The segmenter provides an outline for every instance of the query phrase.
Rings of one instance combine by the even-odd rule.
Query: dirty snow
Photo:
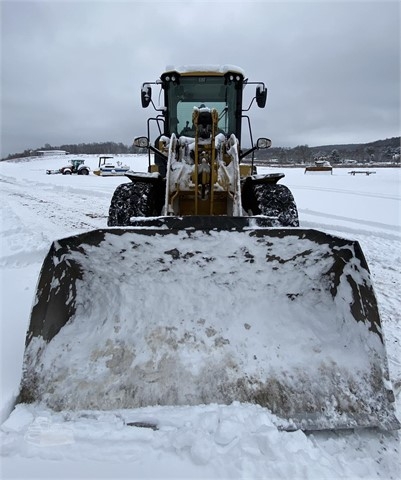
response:
[[[1,478],[265,478],[298,479],[367,478],[396,479],[401,476],[399,434],[371,430],[348,432],[305,434],[301,432],[280,432],[274,415],[262,407],[247,404],[149,407],[108,412],[88,411],[54,413],[42,407],[20,405],[12,410],[20,379],[25,335],[41,264],[52,241],[72,234],[106,226],[108,208],[114,188],[127,180],[123,177],[69,176],[45,175],[46,169],[60,168],[69,157],[55,157],[16,162],[0,162],[0,182],[2,194],[1,251],[1,397],[2,441]],[[376,169],[376,175],[351,176],[346,169],[334,169],[334,175],[304,175],[303,169],[285,169],[286,177],[280,182],[287,184],[293,192],[299,209],[301,227],[314,228],[359,241],[370,267],[379,304],[388,353],[390,374],[400,413],[401,363],[401,294],[400,169]],[[119,158],[135,170],[146,170],[147,157],[128,156]],[[83,156],[92,169],[97,166],[97,156]]]

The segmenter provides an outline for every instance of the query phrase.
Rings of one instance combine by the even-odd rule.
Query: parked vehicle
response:
[[[82,159],[74,159],[72,160],[71,160],[69,165],[63,167],[57,170],[46,170],[47,175],[48,174],[58,174],[69,175],[73,174],[84,175],[89,175],[90,169],[87,165],[84,164],[85,161]]]
[[[304,173],[317,172],[327,172],[331,174],[333,169],[332,166],[329,161],[322,159],[320,159],[315,161],[313,166],[307,166],[305,169]]]
[[[99,162],[98,169],[94,170],[93,174],[100,176],[121,176],[130,170],[130,165],[125,165],[120,161],[115,161],[114,156],[99,156]]]

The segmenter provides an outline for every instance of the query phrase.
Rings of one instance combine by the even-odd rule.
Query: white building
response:
[[[35,153],[39,156],[45,156],[64,155],[68,154],[68,152],[63,150],[40,150]]]

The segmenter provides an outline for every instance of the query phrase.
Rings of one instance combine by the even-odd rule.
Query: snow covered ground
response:
[[[1,394],[1,478],[265,478],[298,479],[367,478],[396,479],[401,477],[399,434],[370,431],[305,434],[299,431],[291,433],[277,430],[273,414],[261,407],[243,404],[170,407],[148,407],[132,411],[57,413],[22,405],[12,410],[20,381],[25,336],[40,267],[52,241],[72,234],[106,226],[109,203],[115,186],[126,181],[126,177],[114,177],[45,175],[45,170],[62,167],[69,157],[52,157],[25,161],[0,163],[1,207]],[[347,169],[334,169],[334,174],[304,174],[303,169],[286,169],[284,183],[290,187],[297,203],[302,227],[319,229],[360,242],[372,274],[386,340],[391,378],[396,395],[398,415],[401,419],[401,248],[401,169],[376,169],[375,175],[349,175]],[[147,156],[129,156],[118,158],[136,170],[146,170]],[[157,425],[158,430],[128,426],[132,421]],[[82,156],[93,170],[97,165],[97,156]]]

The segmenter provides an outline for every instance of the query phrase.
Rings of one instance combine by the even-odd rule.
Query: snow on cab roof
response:
[[[186,65],[178,66],[170,65],[166,66],[165,72],[175,71],[182,74],[184,73],[197,72],[214,72],[224,74],[228,72],[234,72],[239,73],[245,77],[245,71],[240,67],[233,65],[228,64],[224,65],[206,64],[197,64],[195,65]]]

